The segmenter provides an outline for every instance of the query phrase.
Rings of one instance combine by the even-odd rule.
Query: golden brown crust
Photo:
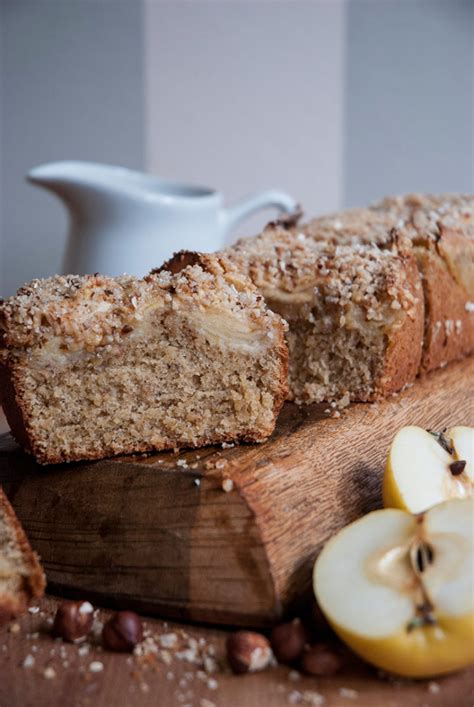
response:
[[[471,303],[474,298],[474,196],[449,194],[436,196],[432,195],[409,194],[402,197],[389,197],[373,207],[375,211],[386,214],[412,243],[422,277],[425,303],[425,317],[423,351],[419,372],[425,373],[470,354],[474,351],[474,312]]]
[[[474,351],[474,312],[466,308],[468,301],[465,290],[453,278],[447,268],[444,260],[438,256],[434,250],[419,249],[417,253],[418,262],[423,275],[423,287],[426,312],[424,334],[423,356],[420,368],[420,373],[426,373],[450,362],[461,358]]]
[[[14,594],[7,592],[0,593],[0,625],[6,622],[25,611],[30,601],[39,598],[43,595],[46,584],[46,580],[37,555],[33,552],[22,527],[17,518],[15,513],[4,492],[0,486],[0,509],[4,519],[14,537],[18,549],[27,568],[27,574],[23,578],[21,589]]]
[[[0,362],[0,404],[3,408],[8,423],[13,436],[20,445],[27,451],[31,452],[30,441],[30,436],[28,432],[26,418],[24,414],[24,405],[22,401],[22,395],[23,385],[21,373],[13,364],[7,362],[3,363]]]
[[[376,392],[374,399],[384,397],[400,390],[414,381],[418,372],[422,355],[422,346],[424,323],[424,302],[420,294],[420,278],[415,258],[409,253],[402,256],[403,265],[406,275],[406,287],[413,297],[414,301],[413,313],[412,317],[407,316],[403,318],[400,328],[392,332],[388,343],[383,371],[376,385]]]
[[[165,271],[175,274],[190,266],[198,264],[203,265],[205,258],[204,254],[193,251],[181,250],[181,251],[174,253],[172,257],[163,263],[160,267],[155,268],[151,271],[151,275]]]

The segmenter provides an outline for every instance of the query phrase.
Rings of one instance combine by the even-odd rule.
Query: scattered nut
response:
[[[320,643],[307,648],[303,654],[301,662],[301,667],[306,674],[322,677],[331,676],[339,672],[343,666],[343,662],[339,654],[325,644]]]
[[[136,613],[129,611],[122,611],[116,613],[104,626],[102,632],[102,638],[104,647],[112,651],[121,652],[131,652],[137,644],[141,642],[143,637],[143,631],[140,617]]]
[[[237,674],[242,674],[250,672],[255,672],[263,670],[270,664],[272,657],[272,652],[269,641],[261,634],[255,632],[245,631],[237,631],[229,636],[226,643],[227,655],[228,661],[233,671]]]
[[[53,625],[53,634],[71,642],[75,641],[86,636],[92,628],[93,620],[93,607],[88,601],[79,602],[67,601],[62,603],[58,606]]]
[[[299,659],[303,652],[304,647],[307,642],[307,638],[306,631],[298,617],[291,621],[277,626],[272,630],[270,641],[273,652],[279,663],[290,664]]]

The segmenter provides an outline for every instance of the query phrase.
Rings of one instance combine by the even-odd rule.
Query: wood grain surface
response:
[[[381,707],[471,707],[474,703],[474,669],[432,681],[389,679],[346,652],[344,667],[340,675],[326,679],[303,676],[281,665],[250,676],[232,676],[226,666],[224,645],[228,632],[220,629],[178,624],[147,618],[146,627],[152,636],[175,632],[189,642],[195,640],[214,650],[218,666],[218,673],[206,676],[200,667],[179,659],[172,651],[169,663],[160,656],[145,659],[102,651],[98,640],[89,641],[87,646],[66,644],[51,636],[51,622],[58,600],[49,596],[16,622],[0,629],[0,707],[143,707],[183,707],[280,707],[297,704],[306,705],[323,704],[328,707]],[[338,506],[325,510],[337,527],[336,510],[349,504],[349,513],[362,512],[380,501],[379,480],[384,452],[374,452],[378,436],[383,436],[386,446],[397,427],[411,422],[436,426],[472,421],[473,363],[466,362],[435,374],[415,386],[416,404],[410,391],[389,402],[392,414],[384,423],[377,416],[385,415],[384,408],[363,406],[359,414],[367,429],[362,439],[349,435],[349,448],[343,448],[335,434],[347,420],[347,412],[341,419],[315,423],[325,417],[321,410],[303,409],[296,418],[291,406],[285,409],[278,431],[269,445],[273,445],[283,429],[312,433],[314,448],[318,448],[322,428],[334,437],[332,448],[325,456],[331,463],[319,473],[318,478],[334,478],[338,465],[358,450],[365,460],[360,468],[361,480],[357,476],[359,467],[355,464],[347,479],[347,487],[356,500],[344,499],[346,484],[339,477]],[[235,464],[236,455],[261,453],[263,447],[201,451],[201,471],[176,467],[176,455],[160,455],[161,465],[156,458],[132,460],[133,468],[157,470],[156,464],[174,477],[215,479],[216,495],[227,504],[229,496],[219,486],[224,471],[238,482],[240,468]],[[10,495],[16,495],[31,469],[25,456],[15,452],[6,465],[3,455],[1,478],[9,481]],[[42,509],[40,496],[36,510],[42,520],[37,527],[36,542],[44,542],[44,531],[50,532],[50,522]],[[230,468],[206,469],[204,463],[216,458],[234,463]],[[275,457],[275,448],[267,450],[267,457],[276,465],[287,459],[280,446],[280,457]],[[83,498],[86,504],[97,496],[97,476]],[[294,531],[293,541],[295,550],[307,549],[307,542]],[[46,471],[49,480],[63,476],[65,470]],[[322,522],[320,506],[318,516],[311,522],[317,531]],[[98,674],[90,671],[93,662],[100,662],[103,668]],[[183,456],[192,464],[200,461],[190,453]],[[104,622],[109,612],[100,610],[98,619]],[[7,430],[0,414],[0,433]],[[207,596],[215,594],[212,585],[208,585]],[[80,471],[71,467],[71,479]],[[274,548],[278,546],[276,533],[272,539]],[[35,471],[41,479],[45,470]],[[79,587],[76,598],[83,598]],[[63,528],[68,523],[63,514]],[[310,541],[310,554],[315,551]]]
[[[88,463],[41,467],[6,439],[0,454],[0,479],[34,547],[41,555],[51,590],[75,594],[109,605],[129,607],[175,619],[240,625],[269,625],[309,595],[312,564],[323,543],[342,526],[381,504],[381,478],[389,444],[399,428],[410,423],[436,429],[455,424],[474,425],[473,395],[474,360],[470,359],[430,374],[403,393],[375,405],[355,405],[331,420],[321,406],[302,407],[286,404],[273,437],[265,444],[121,458]]]
[[[165,662],[160,654],[145,659],[102,651],[97,641],[77,645],[67,644],[50,636],[50,624],[57,602],[50,597],[39,604],[40,612],[28,614],[10,626],[0,629],[0,706],[5,707],[186,707],[281,707],[321,705],[325,707],[471,707],[474,702],[474,669],[436,680],[410,681],[385,677],[349,654],[345,658],[345,666],[339,675],[329,678],[306,677],[280,665],[254,675],[234,676],[226,669],[224,644],[227,634],[222,630],[185,626],[147,619],[146,628],[152,636],[176,632],[180,639],[201,641],[207,651],[214,649],[219,671],[207,676],[199,666],[176,657],[176,651],[168,651],[172,656]],[[97,674],[91,671],[92,662],[100,662],[104,669]],[[28,661],[28,655],[34,659],[34,666],[24,667]],[[100,610],[99,619],[103,621],[108,613]],[[54,676],[48,678],[47,668],[53,668]]]

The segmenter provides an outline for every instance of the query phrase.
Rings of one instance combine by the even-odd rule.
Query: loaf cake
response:
[[[39,598],[43,595],[45,586],[45,578],[36,554],[32,551],[25,534],[3,490],[0,487],[0,626],[25,611],[31,600]]]
[[[362,231],[381,233],[380,242],[353,242],[350,237],[345,244],[337,240],[340,224],[325,223],[323,236],[319,230],[315,237],[300,227],[286,228],[277,223],[270,224],[260,236],[240,240],[225,252],[241,270],[249,276],[263,295],[268,306],[288,321],[289,369],[289,398],[299,403],[339,400],[347,403],[353,400],[371,401],[399,390],[414,380],[420,364],[423,329],[423,301],[421,279],[409,244],[394,234],[389,216],[368,210],[360,210],[350,220],[350,231],[354,237]]]
[[[419,372],[427,372],[474,352],[474,196],[445,194],[436,196],[432,195],[409,194],[404,196],[386,198],[370,208],[373,213],[386,216],[391,226],[411,245],[422,277],[425,308],[425,317],[422,359]],[[330,239],[334,242],[347,244],[355,241],[383,243],[391,237],[390,232],[373,227],[370,216],[364,209],[352,209],[343,212],[316,218],[300,227],[301,231],[315,239]],[[368,225],[355,234],[352,225],[363,217]]]
[[[162,271],[145,277],[61,276],[34,281],[0,305],[0,385],[2,402],[11,430],[18,442],[42,464],[103,457],[120,454],[237,441],[262,442],[272,433],[278,413],[287,393],[287,351],[284,334],[285,324],[279,316],[268,310],[256,288],[222,256],[197,256],[179,272]]]

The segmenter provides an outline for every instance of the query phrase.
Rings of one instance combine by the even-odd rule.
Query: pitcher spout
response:
[[[54,193],[65,203],[68,208],[84,218],[93,215],[97,219],[105,208],[110,213],[110,206],[112,202],[116,209],[130,207],[134,203],[143,201],[150,188],[147,175],[124,168],[81,161],[59,161],[36,166],[27,173],[27,180],[31,183],[44,188]]]

